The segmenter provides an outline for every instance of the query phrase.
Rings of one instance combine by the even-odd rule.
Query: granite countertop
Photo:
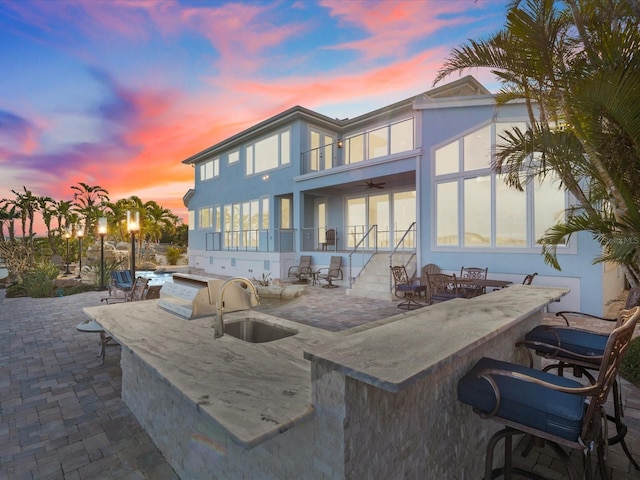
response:
[[[385,324],[350,335],[340,336],[321,346],[305,349],[305,358],[321,363],[346,375],[371,385],[393,392],[400,391],[427,375],[451,357],[463,355],[482,343],[498,335],[517,322],[540,310],[546,305],[568,293],[569,289],[559,288],[516,285],[471,299],[455,299],[418,310],[391,323]]]
[[[225,314],[225,324],[239,318],[251,317],[298,330],[299,334],[269,343],[255,344],[244,342],[228,335],[214,340],[211,317],[186,321],[158,307],[157,300],[143,301],[85,308],[85,312],[99,323],[117,341],[130,350],[194,403],[194,407],[206,413],[227,430],[240,445],[251,448],[309,418],[313,413],[311,394],[311,363],[303,358],[303,351],[325,342],[336,334],[253,311],[237,312]]]

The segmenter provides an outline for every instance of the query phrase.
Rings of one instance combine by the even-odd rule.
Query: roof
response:
[[[411,106],[415,100],[424,99],[434,99],[439,98],[487,95],[491,93],[472,76],[468,75],[455,81],[427,91],[423,93],[367,113],[351,119],[333,119],[298,105],[293,107],[267,119],[183,160],[183,164],[194,164],[242,143],[248,138],[252,137],[264,130],[270,130],[299,119],[303,119],[323,124],[328,127],[339,129],[352,126],[380,115]]]

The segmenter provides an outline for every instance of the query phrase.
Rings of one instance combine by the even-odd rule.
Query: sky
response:
[[[182,197],[194,183],[194,170],[181,161],[255,124],[298,104],[333,118],[351,118],[430,90],[437,72],[453,48],[468,40],[486,37],[503,27],[507,0],[292,0],[255,1],[173,0],[0,0],[0,198],[15,198],[12,190],[28,189],[35,195],[71,201],[71,186],[81,182],[106,188],[112,201],[135,195],[144,201],[153,200],[186,220]],[[498,87],[490,73],[468,71],[493,92]]]

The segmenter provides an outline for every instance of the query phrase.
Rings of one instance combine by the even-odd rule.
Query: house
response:
[[[208,273],[231,276],[286,278],[289,267],[296,265],[300,254],[312,255],[315,269],[328,265],[331,255],[343,256],[344,281],[350,294],[377,296],[391,292],[389,264],[405,263],[410,274],[426,263],[435,263],[445,271],[459,272],[462,265],[489,268],[489,277],[521,283],[526,274],[538,272],[534,284],[569,287],[572,292],[552,308],[603,313],[624,287],[624,277],[616,266],[592,263],[601,249],[589,234],[581,233],[557,250],[562,270],[558,272],[544,263],[536,240],[572,200],[550,179],[528,185],[524,193],[509,188],[490,168],[491,154],[503,130],[528,122],[524,105],[516,102],[496,109],[494,96],[474,78],[469,76],[352,119],[333,119],[297,105],[182,161],[194,167],[195,186],[183,198],[189,212],[189,265],[202,268]]]

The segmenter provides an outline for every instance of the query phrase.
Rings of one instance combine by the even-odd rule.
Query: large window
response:
[[[490,124],[436,149],[434,153],[435,203],[436,227],[435,240],[436,246],[474,248],[533,248],[547,229],[560,221],[567,206],[567,195],[553,176],[547,176],[543,182],[535,181],[527,185],[524,191],[518,191],[504,184],[504,177],[491,172],[491,151],[499,141],[499,136],[504,130],[512,128],[516,124]]]
[[[213,225],[213,207],[206,207],[198,210],[198,227],[201,229],[211,228]]]
[[[207,161],[200,165],[200,180],[203,181],[211,179],[219,176],[219,157],[214,158],[214,159]]]
[[[247,146],[245,150],[246,154],[246,162],[245,171],[247,175],[255,174],[280,167],[280,166],[290,164],[290,135],[289,130],[285,130],[278,133],[262,139],[254,143]]]
[[[374,159],[414,149],[414,120],[412,118],[349,137],[344,140],[345,155],[344,160],[346,164],[350,164],[360,162],[366,159]]]
[[[224,244],[226,248],[258,248],[260,240],[260,230],[264,230],[268,229],[269,223],[269,197],[264,197],[261,199],[254,199],[240,203],[228,204],[223,207],[223,217],[221,221],[224,234]],[[217,207],[216,211],[220,212],[220,207]],[[216,227],[219,221],[216,218]]]

